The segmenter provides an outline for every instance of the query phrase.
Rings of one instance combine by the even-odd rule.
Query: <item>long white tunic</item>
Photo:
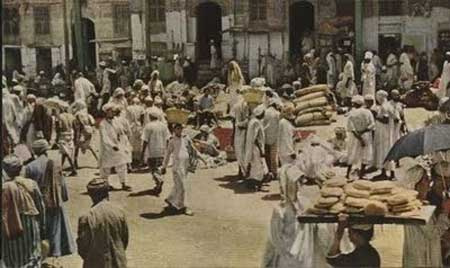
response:
[[[267,168],[265,160],[261,156],[264,152],[265,138],[264,129],[261,121],[253,117],[248,124],[248,129],[246,137],[245,154],[245,160],[244,164],[247,169],[249,164],[251,165],[249,177],[253,179],[261,181],[267,172]]]
[[[443,67],[443,69],[439,86],[441,93],[447,97],[450,97],[450,89],[447,89],[448,85],[449,87],[450,79],[450,63],[449,61],[445,61]]]
[[[402,118],[404,118],[404,105],[400,102],[395,102],[391,100],[390,103],[393,109],[394,115],[394,119],[398,119],[398,121],[396,124],[394,121],[394,126],[392,132],[392,136],[391,141],[392,139],[392,146],[401,136],[401,127],[404,122],[403,123]]]
[[[376,86],[376,69],[372,62],[368,63],[363,62],[361,67],[361,71],[362,77],[361,77],[363,85],[362,86],[362,95],[364,96],[368,94],[375,96]]]
[[[237,161],[240,167],[241,171],[245,171],[246,167],[244,162],[245,156],[246,136],[249,119],[249,108],[244,100],[241,100],[234,108],[235,121],[234,144],[234,149]]]
[[[411,226],[405,225],[404,230],[403,262],[403,267],[442,267],[441,242],[441,237],[444,233],[444,232],[450,228],[450,222],[447,216],[442,214],[437,217],[433,215],[429,223],[423,226]]]
[[[265,144],[270,145],[276,145],[278,140],[279,135],[279,131],[280,113],[275,108],[271,107],[269,107],[265,112],[263,122],[265,137]]]
[[[290,156],[295,153],[294,137],[295,133],[295,128],[292,124],[291,122],[284,118],[280,120],[279,126],[278,147],[279,157],[281,165],[282,166],[291,162],[292,162],[291,158]]]
[[[88,104],[88,99],[90,95],[95,93],[95,86],[87,79],[83,77],[79,77],[81,78],[76,79],[74,83],[74,101],[81,100]]]
[[[410,90],[413,84],[414,80],[414,71],[410,63],[409,58],[407,61],[403,63],[400,67],[400,71],[399,84],[402,89],[406,90]]]
[[[129,152],[125,151],[121,144],[121,139],[123,139],[125,135],[113,120],[104,119],[100,124],[99,128],[100,138],[100,147],[99,164],[100,168],[110,168],[126,164],[129,162]],[[120,151],[114,151],[112,147],[118,147]]]
[[[336,75],[337,77],[336,70],[336,63],[332,53],[329,53],[326,57],[327,65],[328,63],[327,79],[327,83],[329,88],[334,88],[336,81]]]
[[[178,137],[174,135],[169,141],[167,149],[163,163],[163,167],[166,168],[171,157],[172,157],[172,172],[174,183],[173,187],[167,200],[177,209],[181,209],[186,207],[188,203],[188,199],[190,191],[189,184],[187,180],[188,175],[189,155],[187,147],[189,140],[187,136]]]
[[[341,95],[342,98],[350,98],[356,94],[357,92],[356,86],[354,82],[355,78],[354,69],[353,63],[349,60],[348,60],[345,65],[343,71],[343,80],[342,80],[344,85],[343,87],[344,89]],[[347,81],[349,81],[350,79],[350,81],[347,87]]]
[[[369,110],[365,108],[359,108],[357,109],[352,109],[349,113],[347,124],[347,131],[349,132],[348,151],[348,164],[353,165],[360,163],[366,164],[370,164],[373,158],[373,148],[372,131],[375,125],[373,114]],[[365,146],[362,146],[359,140],[354,136],[353,131],[356,131],[360,133],[364,131],[364,134],[362,134],[362,138],[365,142]]]
[[[388,55],[386,62],[387,71],[388,83],[390,86],[394,86],[397,85],[398,81],[398,62],[397,58],[395,54],[392,53]]]
[[[383,123],[378,120],[375,121],[374,154],[374,166],[380,169],[385,167],[384,162],[387,155],[393,144],[392,139],[392,134],[394,130],[394,120],[395,118],[394,109],[389,101],[385,100],[383,104],[376,107],[377,115],[376,117],[380,119],[383,118],[388,118],[388,124]]]
[[[133,153],[138,154],[142,151],[142,143],[141,138],[143,127],[141,122],[141,118],[144,112],[144,108],[140,105],[131,105],[127,107],[126,112],[126,120],[129,122],[130,126],[131,133],[130,138],[130,142],[133,149]]]
[[[17,114],[15,105],[10,97],[9,93],[5,93],[5,89],[3,89],[4,91],[2,97],[2,124],[6,127],[7,131],[11,138],[13,143],[17,144],[19,141],[20,134],[18,129],[17,126],[18,119],[16,117]]]
[[[152,121],[146,125],[143,131],[141,139],[147,143],[146,154],[146,158],[160,158],[164,157],[166,150],[167,142],[170,136],[170,132],[165,124],[157,120]]]

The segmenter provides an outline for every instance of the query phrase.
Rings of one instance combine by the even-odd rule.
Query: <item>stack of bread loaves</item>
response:
[[[371,181],[359,180],[352,183],[347,184],[344,189],[346,196],[345,200],[346,210],[344,210],[348,213],[359,213],[363,212],[369,201],[371,185]]]
[[[342,187],[344,187],[346,183],[346,179],[342,178],[332,178],[324,182],[323,187],[320,192],[321,196],[315,203],[314,207],[308,209],[309,212],[315,214],[338,214],[344,211],[345,208],[342,197],[343,199],[344,192]]]
[[[392,191],[392,196],[386,201],[389,205],[390,210],[394,215],[407,216],[411,216],[416,215],[418,211],[422,206],[422,202],[417,199],[418,192],[413,190],[408,190],[401,188],[394,188]]]

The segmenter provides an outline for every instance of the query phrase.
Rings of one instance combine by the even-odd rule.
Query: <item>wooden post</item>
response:
[[[362,60],[362,55],[364,50],[363,43],[363,17],[364,7],[363,0],[355,0],[355,54],[356,58],[355,60],[356,64],[355,69],[355,73],[359,81],[359,68],[357,68]]]
[[[69,77],[70,74],[68,73],[69,69],[70,56],[69,45],[69,31],[67,21],[67,9],[66,0],[64,0],[62,1],[63,13],[63,20],[64,36],[65,56],[65,68],[67,77],[65,78]]]

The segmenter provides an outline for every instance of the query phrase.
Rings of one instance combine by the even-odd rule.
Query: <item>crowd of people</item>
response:
[[[226,156],[213,128],[221,125],[228,117],[232,130],[232,147],[238,166],[237,174],[251,190],[260,191],[272,180],[278,180],[283,198],[278,216],[291,232],[289,237],[283,238],[281,233],[271,234],[272,246],[266,255],[266,267],[283,267],[283,261],[297,264],[300,260],[310,264],[326,262],[333,266],[380,266],[380,258],[369,242],[373,234],[373,228],[365,226],[349,226],[350,239],[356,249],[348,255],[342,255],[339,246],[346,224],[339,225],[334,242],[328,254],[317,252],[306,257],[300,253],[305,248],[291,240],[295,238],[312,243],[306,248],[315,249],[315,232],[311,226],[295,227],[295,216],[286,214],[298,209],[297,191],[301,184],[286,177],[290,167],[297,166],[305,182],[317,179],[325,169],[335,166],[347,166],[347,180],[364,179],[369,172],[381,172],[371,180],[396,179],[395,169],[398,163],[384,162],[389,149],[403,135],[408,132],[403,105],[400,101],[401,93],[410,89],[415,80],[429,78],[423,74],[425,68],[419,60],[416,74],[409,51],[403,51],[398,60],[396,54],[390,53],[384,67],[376,53],[366,51],[361,68],[361,81],[356,80],[353,55],[330,52],[324,55],[328,66],[324,76],[316,65],[316,51],[307,52],[299,71],[299,80],[294,76],[278,89],[269,88],[264,77],[253,78],[247,86],[238,62],[228,62],[224,87],[217,86],[221,80],[214,80],[200,90],[195,87],[189,58],[175,59],[174,70],[178,81],[164,87],[159,71],[132,72],[125,61],[115,69],[100,61],[96,79],[89,79],[81,72],[73,72],[68,79],[58,71],[51,83],[55,87],[70,86],[66,94],[49,97],[44,73],[40,72],[33,82],[37,85],[34,92],[29,92],[23,75],[15,72],[12,81],[2,78],[2,123],[3,139],[2,212],[5,234],[2,244],[2,260],[7,267],[39,267],[45,256],[58,257],[73,254],[77,248],[85,267],[126,267],[126,250],[129,237],[124,211],[108,201],[108,196],[114,188],[109,179],[112,174],[117,174],[123,191],[132,191],[129,173],[146,168],[154,181],[153,193],[159,197],[163,189],[165,173],[170,166],[174,183],[164,209],[167,213],[195,215],[189,204],[190,189],[187,177],[196,170],[200,161],[207,166],[224,164]],[[294,90],[325,82],[336,97],[338,106],[346,108],[347,127],[336,128],[336,135],[327,142],[315,137],[302,141],[302,149],[298,150],[299,137],[294,126],[295,110],[291,102],[294,97]],[[79,219],[78,238],[74,240],[63,203],[69,200],[65,176],[77,176],[79,151],[85,154],[88,150],[98,162],[100,176],[91,180],[86,188],[94,206]],[[441,236],[448,235],[450,206],[447,198],[428,194],[436,189],[422,189],[425,198],[439,207],[435,222],[428,226],[431,238],[418,234],[416,229],[410,229],[412,240],[405,239],[405,245],[422,240],[430,241],[437,239],[440,248]],[[447,52],[440,81],[443,93],[439,110],[426,124],[449,123],[450,93],[450,52]],[[427,266],[448,261],[448,249],[435,258],[423,264]],[[217,98],[224,94],[228,96],[225,111],[216,112]],[[61,162],[48,158],[47,150],[58,149],[61,156]],[[100,139],[98,152],[91,142],[98,128]],[[186,121],[174,120],[170,114],[183,114]],[[261,97],[256,102],[247,99],[248,92]],[[426,252],[436,254],[437,245],[422,249]],[[356,177],[352,176],[352,168],[360,164]],[[69,173],[65,172],[66,159],[69,165]],[[110,79],[112,74],[119,78],[114,82]],[[190,130],[196,130],[195,135],[188,135]],[[420,187],[422,179],[413,186]]]

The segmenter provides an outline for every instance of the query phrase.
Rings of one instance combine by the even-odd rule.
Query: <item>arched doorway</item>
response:
[[[301,43],[303,38],[310,33],[314,32],[314,24],[315,20],[314,15],[314,6],[310,3],[306,1],[299,1],[291,5],[289,9],[289,25],[290,49],[290,53],[292,58],[296,58],[302,55],[301,50]]]
[[[217,3],[211,2],[206,2],[198,5],[196,9],[197,27],[196,40],[196,56],[198,60],[206,60],[210,59],[210,40],[214,40],[218,53],[219,57],[221,57],[222,25],[222,8]]]

